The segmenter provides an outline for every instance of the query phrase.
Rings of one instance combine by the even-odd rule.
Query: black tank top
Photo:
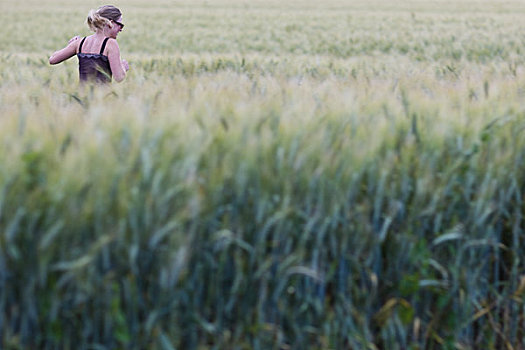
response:
[[[83,82],[89,81],[99,83],[110,83],[112,79],[112,74],[109,62],[108,57],[102,54],[109,38],[105,38],[101,47],[99,54],[86,53],[82,53],[82,46],[86,38],[84,36],[80,44],[77,56],[79,60],[79,73],[80,81]]]

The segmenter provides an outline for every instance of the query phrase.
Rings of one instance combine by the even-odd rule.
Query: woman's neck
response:
[[[107,35],[105,33],[104,29],[97,29],[97,31],[95,33],[96,36],[101,37],[106,37]]]

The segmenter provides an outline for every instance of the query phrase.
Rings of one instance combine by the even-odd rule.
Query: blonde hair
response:
[[[103,29],[105,25],[110,23],[112,21],[118,21],[121,16],[121,11],[113,5],[104,5],[95,10],[93,8],[89,13],[87,19],[87,23],[90,29],[95,32],[99,29]]]

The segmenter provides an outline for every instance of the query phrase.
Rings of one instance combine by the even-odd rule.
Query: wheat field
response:
[[[89,10],[103,4],[78,0],[4,1],[0,4],[0,208],[0,349],[525,349],[525,205],[525,51],[524,1],[401,1],[299,0],[116,1],[126,26],[117,41],[131,68],[124,82],[105,88],[79,87],[77,58],[51,67],[47,58],[75,35],[90,35],[84,20]]]

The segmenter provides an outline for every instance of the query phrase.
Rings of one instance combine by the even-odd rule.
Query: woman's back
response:
[[[100,54],[100,50],[103,44],[109,37],[99,36],[101,35],[91,34],[93,35],[86,36],[82,45],[82,53]],[[107,56],[107,47],[105,47],[102,54],[106,56]],[[80,48],[80,44],[79,43],[77,50],[77,54]]]
[[[77,55],[79,62],[79,73],[80,81],[84,82],[89,81],[93,81],[99,83],[110,83],[112,78],[112,74],[106,50],[106,45],[109,38],[105,37],[102,41],[96,34],[88,37],[83,38],[79,45]]]

